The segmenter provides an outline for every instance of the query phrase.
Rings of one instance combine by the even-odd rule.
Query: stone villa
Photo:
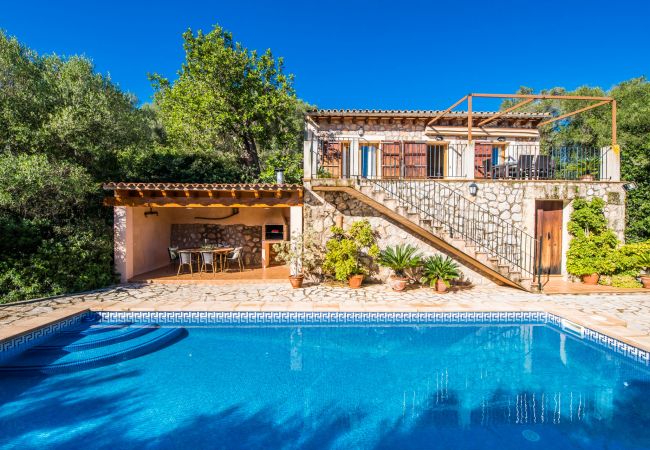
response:
[[[305,115],[304,185],[268,184],[106,183],[105,188],[114,194],[105,200],[115,211],[115,266],[123,281],[180,280],[170,263],[170,248],[194,249],[198,259],[201,247],[220,244],[241,249],[244,266],[261,270],[247,273],[250,279],[266,279],[274,269],[274,277],[286,279],[287,268],[264,269],[273,264],[272,243],[285,241],[305,230],[318,232],[326,240],[330,226],[367,217],[379,233],[381,247],[409,242],[429,254],[442,252],[460,263],[464,278],[474,284],[499,283],[528,290],[535,287],[541,275],[566,277],[567,223],[575,197],[604,199],[611,228],[623,239],[625,212],[625,190],[620,178],[619,152],[615,140],[615,101],[609,98],[587,97],[579,99],[599,102],[576,112],[611,103],[613,127],[612,146],[601,148],[574,146],[547,148],[540,142],[539,128],[563,118],[514,110],[543,96],[522,96],[522,102],[501,112],[475,112],[471,106],[472,97],[499,96],[492,94],[469,94],[467,111],[452,111],[461,101],[442,111],[320,110]]]

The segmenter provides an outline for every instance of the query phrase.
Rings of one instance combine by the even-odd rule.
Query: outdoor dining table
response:
[[[200,254],[203,252],[211,252],[216,255],[219,259],[219,265],[222,273],[224,270],[224,258],[231,252],[235,249],[231,247],[219,247],[217,248],[183,248],[178,250],[179,253],[183,252],[187,252],[193,254],[197,254],[197,261],[200,261]]]

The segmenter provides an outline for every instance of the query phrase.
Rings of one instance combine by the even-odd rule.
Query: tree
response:
[[[295,113],[301,104],[297,99],[293,87],[293,76],[284,74],[283,59],[274,57],[269,49],[261,54],[249,50],[233,40],[232,34],[216,25],[213,30],[206,34],[199,30],[195,35],[190,29],[183,34],[185,54],[185,60],[174,83],[157,74],[150,76],[156,90],[154,99],[172,147],[189,151],[210,151],[219,154],[225,159],[234,158],[245,170],[242,176],[257,180],[263,168],[262,158],[265,152],[295,148],[296,138],[302,131],[302,124],[296,126]]]
[[[154,143],[164,137],[160,129],[155,127],[155,111],[138,108],[135,97],[124,93],[107,77],[95,72],[91,60],[79,57],[64,58],[54,55],[41,56],[0,31],[0,255],[0,303],[105,286],[113,281],[111,211],[102,206],[101,182],[121,178],[120,156],[138,149],[142,152],[150,151]]]

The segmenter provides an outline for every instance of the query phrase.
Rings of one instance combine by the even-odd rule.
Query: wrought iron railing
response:
[[[475,146],[475,178],[499,179],[536,180],[608,180],[610,176],[605,155],[606,149],[578,145],[553,147],[545,149],[537,143],[482,144],[478,142]]]
[[[506,264],[521,271],[522,275],[534,278],[536,271],[535,256],[537,248],[535,238],[523,230],[463,196],[460,192],[443,183],[432,180],[391,180],[359,179],[359,183],[364,183],[387,194],[398,201],[401,206],[431,221],[431,227],[442,227],[451,238],[459,238],[475,245],[478,252],[485,252],[488,257],[496,258],[499,264]]]
[[[313,178],[354,178],[361,177],[369,179],[440,179],[551,180],[610,180],[614,172],[608,166],[607,149],[578,145],[543,148],[539,143],[499,142],[474,144],[473,168],[466,154],[468,146],[467,141],[433,142],[384,141],[380,142],[351,141],[341,140],[317,140],[312,141],[309,166]]]

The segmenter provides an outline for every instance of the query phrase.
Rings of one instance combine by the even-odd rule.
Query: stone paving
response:
[[[503,287],[480,287],[444,294],[436,294],[427,288],[418,288],[399,293],[393,292],[385,285],[370,285],[358,290],[335,286],[319,285],[292,290],[289,284],[270,284],[214,285],[180,284],[130,284],[84,294],[67,296],[19,305],[0,305],[0,328],[6,328],[20,320],[50,315],[58,310],[84,307],[111,310],[229,310],[358,311],[401,310],[405,311],[426,310],[445,310],[449,311],[486,310],[504,311],[511,310],[558,309],[574,311],[583,315],[603,314],[625,321],[628,328],[650,335],[650,293],[557,295],[534,294]]]

